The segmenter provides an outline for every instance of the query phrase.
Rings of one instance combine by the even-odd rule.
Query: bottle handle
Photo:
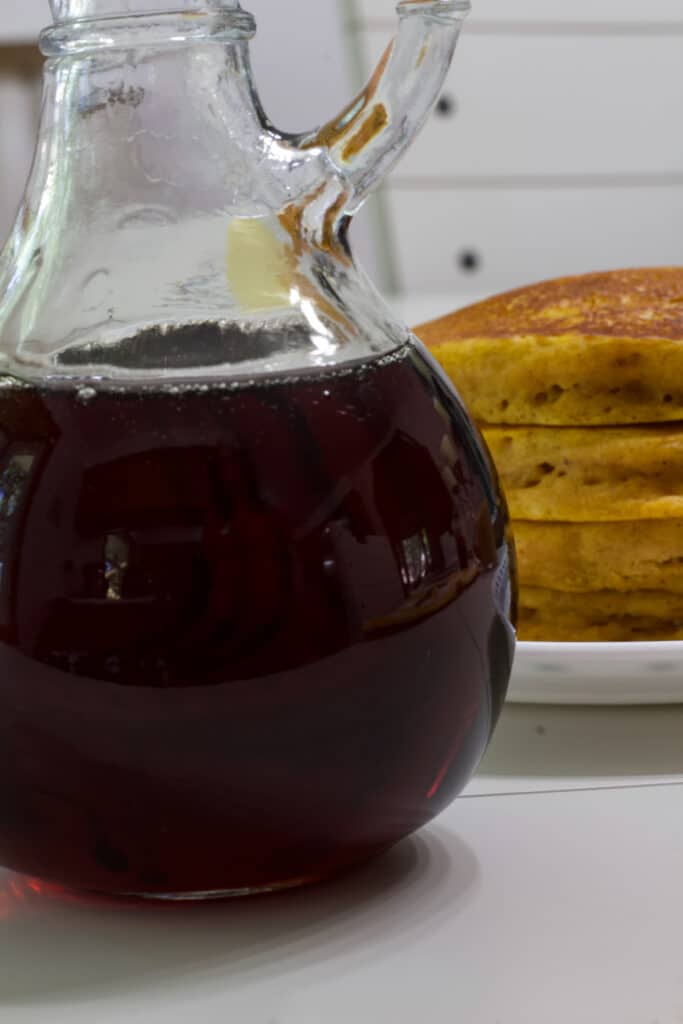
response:
[[[302,149],[324,148],[335,171],[345,182],[349,193],[344,214],[351,215],[356,211],[370,192],[393,168],[425,123],[438,98],[451,63],[463,20],[470,8],[469,0],[403,0],[398,5],[399,29],[364,90],[334,119],[312,134],[302,138],[299,144]]]

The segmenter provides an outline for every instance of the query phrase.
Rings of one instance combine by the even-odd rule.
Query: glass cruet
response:
[[[107,893],[179,898],[267,891],[326,878],[385,849],[430,820],[452,800],[472,773],[490,737],[508,682],[514,638],[514,557],[503,499],[486,449],[448,381],[409,331],[396,320],[353,258],[347,235],[351,217],[425,124],[448,70],[467,4],[458,0],[402,0],[398,31],[366,88],[342,113],[316,131],[294,136],[276,131],[261,108],[248,61],[255,20],[231,0],[51,0],[55,24],[40,37],[46,61],[43,118],[34,165],[12,235],[0,258],[0,808],[0,864],[60,883]]]

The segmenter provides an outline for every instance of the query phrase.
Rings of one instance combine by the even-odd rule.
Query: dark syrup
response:
[[[0,400],[0,863],[33,875],[104,892],[167,893],[262,888],[328,876],[383,849],[426,822],[452,800],[472,772],[487,743],[507,685],[511,653],[507,527],[484,452],[446,381],[422,353],[409,345],[396,354],[340,372],[240,385],[143,389],[38,388],[5,379]]]

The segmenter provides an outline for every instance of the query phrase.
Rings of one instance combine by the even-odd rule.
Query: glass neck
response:
[[[257,169],[265,146],[261,111],[252,86],[247,43],[226,47],[206,40],[198,45],[81,55],[47,63],[43,121],[37,156],[13,240],[0,263],[0,294],[4,269],[16,280],[15,332],[35,354],[56,350],[80,338],[116,338],[149,323],[224,317],[226,248],[230,220],[236,216],[259,216],[267,206],[267,184]]]
[[[218,328],[246,332],[245,356],[223,369],[226,375],[302,370],[366,357],[368,339],[381,338],[377,352],[404,339],[387,328],[387,312],[355,266],[335,231],[345,185],[330,169],[325,148],[300,149],[297,140],[278,135],[266,121],[253,86],[247,42],[219,45],[210,37],[195,42],[78,53],[47,62],[44,113],[36,161],[13,235],[0,257],[0,358],[7,353],[18,376],[188,377],[206,374],[203,351],[160,353],[155,341],[144,353],[131,338],[164,336],[173,325],[218,324]]]

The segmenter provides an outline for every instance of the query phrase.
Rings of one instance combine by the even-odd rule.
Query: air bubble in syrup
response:
[[[91,387],[80,387],[77,392],[77,398],[80,403],[84,405],[90,404],[97,396],[97,393],[95,389]]]

